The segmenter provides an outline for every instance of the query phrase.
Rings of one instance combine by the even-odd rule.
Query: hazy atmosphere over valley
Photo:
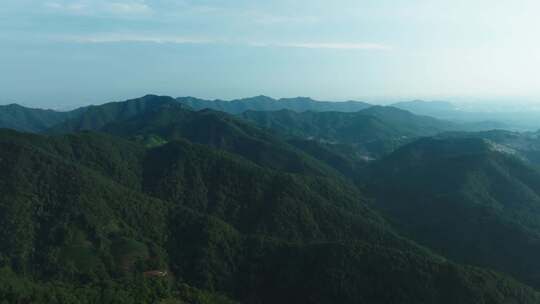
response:
[[[49,303],[272,304],[277,303],[334,304],[540,304],[540,83],[537,76],[540,66],[539,3],[535,1],[378,1],[110,0],[4,0],[0,6],[0,303]]]

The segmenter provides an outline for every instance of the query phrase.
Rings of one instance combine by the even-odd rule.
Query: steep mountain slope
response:
[[[413,238],[442,254],[463,262],[504,271],[534,286],[540,286],[540,265],[536,257],[540,252],[540,173],[513,156],[502,152],[497,145],[484,139],[472,138],[456,138],[434,139],[428,138],[417,141],[398,150],[379,162],[372,165],[366,179],[377,199],[377,206]]]
[[[164,232],[167,204],[127,189],[92,171],[28,144],[15,143],[5,139],[0,145],[0,193],[1,250],[2,267],[10,267],[20,276],[53,284],[60,281],[91,284],[103,280],[111,280],[134,267],[136,261],[143,261],[151,258],[154,267],[161,265],[165,258],[158,244],[163,243],[166,236]],[[64,291],[43,291],[45,298],[39,299],[37,295],[29,295],[33,301],[44,302],[47,297],[60,297],[75,291],[66,283]],[[108,290],[114,298],[135,299],[131,289],[119,294],[111,285]],[[3,294],[2,298],[16,297],[15,295]],[[19,298],[26,299],[25,294],[18,294]],[[147,295],[153,297],[157,289]],[[29,287],[24,293],[33,293]]]
[[[334,178],[288,174],[255,166],[251,163],[223,152],[216,152],[209,148],[176,141],[150,151],[143,163],[144,191],[152,196],[187,206],[195,210],[218,217],[232,225],[241,232],[267,235],[293,241],[336,240],[362,238],[371,238],[382,239],[381,233],[385,225],[381,218],[366,207],[365,198],[354,187]]]
[[[0,106],[0,128],[8,128],[22,131],[33,132],[42,132],[49,128],[70,118],[78,115],[81,111],[61,112],[50,110],[34,109],[25,107],[15,104],[11,104],[9,105],[4,105]]]
[[[300,150],[301,150],[320,161],[330,166],[338,171],[345,176],[354,180],[359,173],[372,159],[362,154],[357,148],[352,145],[344,144],[337,144],[325,143],[314,140],[293,138],[288,140],[287,142]]]
[[[328,181],[287,174],[259,167],[234,155],[184,141],[174,141],[159,147],[146,149],[143,158],[137,150],[125,162],[134,165],[133,159],[140,159],[142,189],[150,194],[162,196],[168,200],[161,200],[122,185],[107,177],[101,150],[130,154],[130,150],[119,152],[115,140],[125,149],[130,145],[119,139],[90,133],[60,137],[31,136],[10,131],[0,140],[0,215],[1,272],[0,291],[2,298],[12,302],[91,303],[147,303],[170,299],[207,303],[233,303],[218,292],[245,303],[450,303],[536,303],[540,299],[538,294],[529,288],[493,272],[458,265],[436,256],[397,236],[355,194],[336,188]],[[248,213],[261,215],[262,222],[253,226],[238,220],[247,208]],[[149,278],[142,275],[145,270],[168,270],[169,276]],[[264,190],[269,186],[268,178],[290,186]],[[307,221],[319,225],[322,234],[313,236],[314,227],[301,225]],[[260,203],[249,196],[249,192],[263,194]],[[121,163],[126,159],[112,157],[108,162]],[[130,170],[130,166],[115,164],[115,168]],[[60,156],[76,151],[70,160]],[[299,213],[289,206],[304,206]],[[330,211],[337,220],[328,220]],[[244,180],[250,180],[250,187],[245,187]],[[362,234],[354,227],[364,227]]]
[[[141,172],[140,163],[146,152],[145,147],[133,142],[114,137],[101,133],[88,132],[69,134],[58,136],[45,136],[28,133],[21,133],[16,131],[5,129],[0,129],[0,143],[15,144],[39,150],[59,157],[67,161],[85,166],[99,172],[103,175],[108,177],[121,184],[133,188],[140,189],[141,182]]]
[[[327,111],[354,112],[365,109],[372,105],[362,102],[353,101],[339,102],[333,102],[317,101],[307,97],[287,98],[283,98],[278,100],[265,96],[258,96],[254,97],[228,101],[220,100],[207,100],[190,97],[179,97],[176,100],[196,110],[211,109],[225,112],[233,114],[239,114],[248,110],[255,111],[275,111],[287,109],[298,112],[311,111]]]

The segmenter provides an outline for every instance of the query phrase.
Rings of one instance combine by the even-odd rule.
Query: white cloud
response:
[[[141,43],[155,43],[160,44],[164,43],[181,44],[205,44],[219,42],[214,40],[198,38],[177,36],[163,36],[139,34],[106,33],[106,34],[85,35],[75,36],[64,36],[57,38],[57,40],[68,41],[80,43],[93,43],[97,44],[102,43],[126,43],[130,42]]]
[[[332,43],[310,42],[303,42],[281,43],[250,43],[250,45],[258,47],[274,47],[295,48],[318,49],[325,49],[348,50],[373,50],[382,51],[391,50],[391,47],[387,45],[375,43]]]
[[[87,8],[86,4],[81,2],[71,3],[50,2],[46,2],[48,3],[45,3],[45,7],[58,11],[73,13],[80,13],[84,12]]]
[[[168,35],[154,35],[127,33],[128,34],[116,33],[99,34],[78,36],[64,36],[59,40],[64,40],[81,43],[115,43],[130,42],[153,43],[191,44],[219,44],[242,45],[257,47],[270,47],[293,48],[318,49],[353,50],[371,50],[382,51],[391,50],[391,47],[383,44],[371,43],[315,43],[311,42],[297,43],[280,42],[270,43],[265,43],[245,41],[231,41],[223,39],[199,38],[180,36]]]
[[[111,12],[121,14],[144,14],[149,13],[152,11],[151,9],[147,4],[143,3],[135,2],[131,3],[127,2],[113,2],[105,5],[106,8]]]
[[[230,16],[245,19],[257,24],[268,25],[281,24],[290,25],[288,26],[299,24],[315,24],[320,22],[320,18],[316,16],[295,14],[296,15],[272,14],[264,11],[250,10],[234,10],[230,11],[223,11]]]
[[[285,24],[289,25],[294,24],[314,24],[320,21],[318,17],[312,16],[296,16],[294,17],[288,16],[272,15],[268,14],[264,15],[256,15],[251,19],[256,23],[268,25],[279,24]]]
[[[86,0],[82,0],[78,1],[59,1],[47,2],[43,5],[49,9],[58,12],[66,14],[89,15],[142,15],[152,13],[152,8],[143,1],[112,1],[96,0],[92,1]]]

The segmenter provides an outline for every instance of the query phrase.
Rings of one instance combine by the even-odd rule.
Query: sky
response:
[[[350,100],[380,101],[418,99],[495,100],[510,102],[517,100],[540,101],[540,0],[507,1],[503,0],[346,0],[334,1],[312,0],[198,0],[3,0],[0,9],[0,104],[15,102],[36,107],[65,108],[141,96],[149,93],[176,96],[230,99],[263,94],[274,97],[310,96],[322,100]]]

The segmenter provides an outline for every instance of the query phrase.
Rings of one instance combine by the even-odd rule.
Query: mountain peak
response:
[[[294,101],[299,102],[318,102],[310,97],[300,96],[296,97],[288,98],[283,98],[279,99],[279,101],[286,102]]]
[[[142,97],[133,99],[134,100],[155,101],[153,100],[168,100],[172,101],[176,100],[173,97],[169,96],[163,95],[147,94]]]
[[[21,105],[16,103],[9,103],[11,104],[1,105],[0,106],[1,107],[13,109],[26,109],[27,107]]]
[[[258,95],[256,96],[250,97],[234,100],[231,102],[272,102],[276,100],[266,95]]]

